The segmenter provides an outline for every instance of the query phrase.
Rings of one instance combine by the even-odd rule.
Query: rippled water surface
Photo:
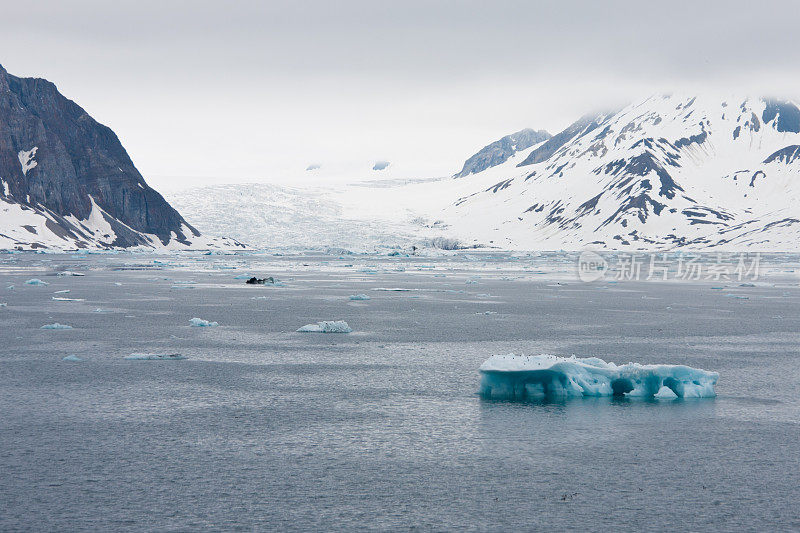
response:
[[[734,282],[579,282],[571,275],[569,257],[519,258],[474,254],[443,258],[210,256],[66,255],[15,254],[0,258],[0,348],[0,530],[184,530],[209,529],[306,530],[610,530],[787,530],[800,528],[800,400],[800,289],[797,275],[783,264],[749,288]],[[653,400],[599,399],[521,404],[485,401],[477,396],[479,364],[493,353],[594,355],[615,362],[680,363],[720,372],[716,400]],[[304,324],[333,319],[346,320],[354,331],[344,335],[295,333]],[[122,358],[133,353],[178,353],[188,358],[180,361],[130,361]],[[276,276],[282,286],[246,286],[240,275]],[[193,316],[220,323],[218,327],[190,327]],[[71,325],[72,330],[40,330],[53,322]],[[54,275],[66,269],[86,274],[80,278]],[[349,294],[368,293],[370,300],[349,301]],[[45,280],[48,286],[24,285],[31,277]],[[80,362],[61,361],[70,353],[84,359]]]

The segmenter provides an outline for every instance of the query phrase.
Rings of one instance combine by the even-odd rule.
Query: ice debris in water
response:
[[[212,322],[195,317],[190,320],[190,325],[193,327],[215,327],[219,325],[217,322]]]
[[[188,358],[180,354],[165,354],[143,353],[135,353],[124,357],[124,359],[129,360],[183,360]]]
[[[69,302],[81,302],[86,300],[84,299],[78,298],[60,297],[52,297],[52,300],[56,301]]]
[[[85,274],[66,270],[66,271],[59,272],[58,271],[57,276],[61,277],[72,276],[76,277],[85,276]]]
[[[82,361],[84,360],[76,355],[72,354],[67,356],[62,359],[63,361],[78,362]]]
[[[366,300],[370,300],[369,296],[365,294],[355,294],[357,295],[353,295],[349,296],[349,300],[355,301]]]
[[[715,385],[719,377],[718,373],[681,365],[645,365],[633,363],[618,366],[598,358],[559,357],[554,355],[520,356],[513,354],[495,355],[486,360],[480,367],[481,379],[480,392],[482,396],[493,399],[522,400],[550,397],[608,396],[705,398],[715,396]]]
[[[26,285],[37,286],[46,286],[50,284],[39,279],[33,278],[35,279],[30,279],[25,282]]]
[[[335,333],[349,333],[353,331],[349,326],[346,321],[338,320],[340,321],[320,321],[315,324],[309,324],[302,327],[296,331],[300,332]]]
[[[40,329],[53,330],[64,330],[73,329],[72,326],[62,324],[58,323],[55,323],[51,324],[47,324],[40,327]]]
[[[4,308],[7,307],[7,303],[3,302],[4,303],[0,303],[0,308]]]

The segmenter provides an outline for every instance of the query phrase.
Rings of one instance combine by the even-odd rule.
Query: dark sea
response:
[[[570,257],[466,253],[443,257],[154,255],[136,254],[13,254],[0,256],[0,333],[0,531],[612,531],[800,531],[800,277],[790,264],[777,262],[749,287],[735,281],[577,281]],[[597,356],[613,362],[682,364],[720,372],[716,399],[661,400],[598,398],[514,403],[481,399],[479,365],[493,353]],[[352,334],[296,333],[298,327],[321,320],[347,320]],[[185,360],[125,360],[133,353],[181,354]],[[273,276],[279,285],[251,286],[243,282],[246,275]],[[217,327],[190,327],[193,317],[219,322]],[[72,326],[68,330],[40,330],[53,322]],[[367,294],[370,300],[350,301],[354,294]],[[67,269],[84,276],[56,276]],[[48,285],[25,285],[35,277]],[[83,361],[62,361],[71,354]]]

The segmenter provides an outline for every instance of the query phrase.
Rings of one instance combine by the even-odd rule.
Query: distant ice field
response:
[[[575,255],[463,252],[435,257],[393,257],[370,255],[0,254],[0,323],[0,530],[379,530],[466,531],[561,530],[606,531],[624,523],[630,530],[791,530],[800,528],[800,421],[800,270],[797,256],[775,254],[763,257],[760,278],[753,281],[578,281]],[[479,367],[489,356],[511,354],[598,357],[609,362],[684,365],[720,373],[714,399],[583,398],[516,402],[482,399]],[[353,332],[332,335],[297,333],[304,324],[345,320]],[[274,277],[281,285],[246,285],[248,276]],[[192,327],[194,317],[220,324],[215,327]],[[73,329],[40,329],[56,322]],[[32,278],[49,285],[25,285]],[[59,276],[65,270],[85,276]]]

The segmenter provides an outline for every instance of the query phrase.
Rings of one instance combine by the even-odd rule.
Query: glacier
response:
[[[511,354],[495,355],[486,360],[480,367],[481,378],[480,393],[483,398],[505,400],[532,400],[550,397],[587,397],[620,396],[651,398],[708,398],[716,396],[715,387],[719,377],[718,373],[681,365],[646,365],[635,363],[619,365],[596,358],[561,357],[545,354],[533,356]]]
[[[346,321],[339,320],[337,321],[320,321],[315,324],[308,324],[298,329],[297,332],[333,333],[349,333],[353,331],[349,326]]]

